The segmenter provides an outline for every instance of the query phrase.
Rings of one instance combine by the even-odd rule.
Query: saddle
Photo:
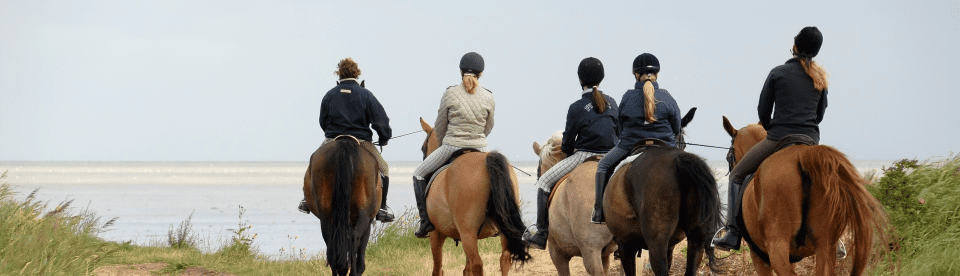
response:
[[[431,186],[434,181],[436,176],[442,171],[446,169],[454,160],[463,155],[467,153],[478,152],[482,152],[478,149],[474,148],[464,148],[456,151],[452,153],[450,157],[436,170],[425,177],[427,179],[429,179],[424,191],[424,196],[428,195]]]
[[[818,145],[811,137],[801,134],[792,134],[783,137],[779,141],[776,147],[771,156],[776,153],[780,151],[790,147],[794,145]],[[754,178],[755,172],[753,172],[745,177],[743,183],[745,185],[749,183]]]
[[[638,154],[648,148],[655,147],[659,147],[670,146],[666,142],[659,139],[653,138],[646,138],[648,139],[643,139],[639,141],[635,144],[630,152],[630,156]]]
[[[559,179],[556,184],[555,184],[548,197],[547,205],[545,206],[550,207],[555,196],[557,193],[553,191],[557,191],[562,184],[569,178],[570,174],[570,172]],[[603,157],[601,156],[593,156],[586,159],[582,162],[579,164],[581,164],[593,161],[598,162]]]

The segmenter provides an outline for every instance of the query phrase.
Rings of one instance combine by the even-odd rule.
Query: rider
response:
[[[598,58],[588,57],[581,61],[577,71],[582,89],[581,98],[570,105],[568,109],[566,123],[561,148],[568,157],[558,162],[548,170],[538,179],[537,184],[540,188],[537,197],[537,218],[536,233],[526,232],[523,236],[523,240],[540,249],[545,248],[548,234],[548,224],[547,205],[550,193],[558,180],[574,169],[585,160],[591,157],[603,155],[616,145],[618,138],[619,127],[617,118],[618,108],[615,100],[598,89],[598,86],[604,77],[603,65]]]
[[[741,236],[735,219],[740,211],[742,195],[746,185],[742,184],[746,176],[756,171],[762,161],[773,153],[780,139],[790,134],[800,134],[808,136],[819,143],[819,124],[822,120],[827,104],[827,82],[825,70],[812,60],[818,53],[821,47],[823,38],[821,32],[815,27],[804,27],[794,39],[794,45],[791,51],[794,57],[790,59],[783,65],[777,66],[770,71],[761,91],[758,111],[761,125],[767,130],[766,138],[749,149],[733,169],[730,175],[728,194],[730,208],[727,213],[726,234],[714,240],[714,246],[722,250],[739,249]]]
[[[663,141],[670,146],[676,146],[676,138],[681,132],[680,120],[681,116],[678,105],[672,96],[664,89],[660,89],[657,82],[660,65],[658,60],[653,54],[643,53],[635,58],[633,62],[633,73],[636,79],[635,88],[626,92],[621,100],[618,117],[622,128],[619,136],[621,140],[599,161],[596,177],[596,194],[593,214],[591,221],[598,224],[604,223],[602,201],[607,182],[614,167],[627,157],[634,145],[642,139],[655,138]]]
[[[325,138],[320,147],[331,142],[339,135],[350,135],[363,141],[362,145],[376,156],[379,166],[382,183],[382,196],[381,207],[376,216],[376,220],[383,222],[394,222],[394,215],[389,212],[386,204],[389,185],[388,166],[386,162],[371,142],[372,134],[371,128],[377,132],[380,146],[386,145],[392,133],[388,118],[383,107],[374,95],[358,83],[357,78],[361,73],[356,62],[348,57],[338,63],[336,73],[340,79],[337,86],[327,92],[321,101],[321,111],[319,117],[319,123],[325,134]],[[299,210],[309,214],[305,200],[300,203]]]
[[[479,86],[478,80],[484,69],[483,57],[475,52],[469,52],[462,57],[459,66],[462,78],[461,84],[448,87],[442,97],[434,129],[435,136],[441,143],[440,147],[427,156],[414,172],[413,180],[417,205],[420,217],[420,226],[414,235],[419,238],[426,238],[429,232],[435,229],[427,214],[425,192],[427,181],[426,176],[431,174],[443,164],[455,151],[466,148],[473,148],[486,152],[487,138],[494,125],[494,111],[495,107],[493,94],[488,90]]]

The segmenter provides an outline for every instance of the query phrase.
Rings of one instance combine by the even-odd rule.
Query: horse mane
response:
[[[556,131],[541,147],[540,156],[541,164],[547,168],[551,167],[566,157],[566,154],[563,153],[561,147],[563,135],[562,136],[562,131]]]

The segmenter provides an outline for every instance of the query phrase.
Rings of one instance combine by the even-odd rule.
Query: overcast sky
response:
[[[0,1],[0,160],[77,161],[306,161],[324,138],[318,123],[321,96],[336,84],[335,67],[339,59],[352,56],[359,64],[368,87],[384,105],[396,136],[420,129],[419,116],[432,124],[444,89],[459,82],[458,61],[465,52],[476,51],[485,57],[486,69],[479,83],[495,93],[497,123],[489,138],[489,148],[499,150],[513,160],[536,160],[530,145],[563,128],[568,105],[581,97],[576,72],[580,59],[592,56],[604,62],[606,77],[599,87],[618,101],[635,84],[630,71],[633,58],[645,51],[656,55],[661,62],[660,86],[670,91],[682,109],[700,108],[688,129],[687,142],[727,146],[731,140],[723,130],[721,116],[726,114],[737,127],[757,121],[758,94],[769,70],[787,61],[794,36],[804,26],[818,26],[825,36],[818,60],[830,74],[829,106],[821,126],[821,143],[839,148],[852,159],[928,158],[960,151],[960,125],[957,107],[960,102],[960,1],[870,1],[732,2],[618,1],[601,3],[538,1],[361,1],[55,1]],[[382,155],[389,161],[419,161],[423,133],[393,139]],[[722,160],[726,151],[688,146],[688,150],[711,160]]]

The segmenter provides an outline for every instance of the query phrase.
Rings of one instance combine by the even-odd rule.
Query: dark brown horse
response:
[[[816,275],[834,275],[836,262],[835,249],[843,231],[847,229],[853,234],[854,242],[852,275],[862,275],[869,258],[876,228],[885,230],[888,224],[877,201],[864,187],[866,182],[843,153],[831,147],[823,145],[794,145],[775,153],[762,162],[743,194],[741,215],[737,218],[741,229],[747,229],[743,236],[749,246],[754,265],[759,275],[772,275],[773,270],[779,275],[795,275],[792,264],[806,257],[816,255]],[[723,116],[723,127],[733,139],[731,150],[731,167],[735,165],[751,147],[765,138],[767,133],[761,125],[751,124],[739,130],[734,128],[727,118]],[[885,240],[885,232],[880,230],[880,241]]]
[[[530,259],[526,245],[521,238],[522,233],[525,228],[520,216],[518,185],[517,177],[506,158],[498,152],[471,152],[458,157],[447,169],[438,172],[426,198],[429,217],[437,229],[430,233],[430,241],[434,264],[433,275],[437,276],[442,275],[442,247],[447,237],[463,243],[463,249],[467,259],[463,275],[483,275],[483,265],[478,249],[478,240],[500,235],[502,251],[500,259],[500,270],[502,275],[507,275],[513,261],[525,262]],[[420,122],[427,136],[422,149],[426,157],[440,146],[432,127],[421,118]]]
[[[713,250],[709,245],[713,234],[720,227],[720,205],[716,182],[712,171],[702,158],[677,148],[664,145],[656,147],[647,147],[639,157],[619,169],[610,179],[604,193],[603,207],[607,220],[607,225],[619,247],[622,265],[626,275],[636,275],[636,259],[643,248],[649,251],[652,269],[656,275],[668,275],[674,246],[686,237],[687,243],[686,275],[695,275],[705,251],[708,255],[708,262],[711,268],[716,268]],[[686,126],[692,119],[695,108],[681,120],[681,126]]]
[[[311,157],[304,179],[304,195],[310,211],[320,219],[322,235],[326,243],[326,258],[334,276],[353,275],[362,275],[365,269],[365,252],[370,234],[371,225],[381,202],[381,188],[378,163],[375,154],[360,145],[361,141],[349,136],[339,136],[336,140],[325,145],[316,150]]]

